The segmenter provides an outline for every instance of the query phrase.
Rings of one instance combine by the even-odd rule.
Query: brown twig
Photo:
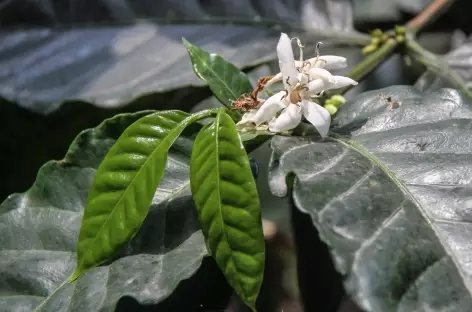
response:
[[[436,0],[429,4],[426,8],[407,23],[407,27],[409,28],[411,32],[416,33],[423,29],[427,24],[431,22],[441,14],[443,10],[447,8],[448,5],[452,4],[453,0]]]

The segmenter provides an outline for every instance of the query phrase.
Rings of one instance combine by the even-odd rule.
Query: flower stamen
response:
[[[291,88],[292,86],[289,81],[290,77],[289,75],[286,80],[287,86],[288,84]]]
[[[323,44],[322,42],[318,42],[315,47],[315,56],[317,59],[320,55],[319,48],[321,44]]]
[[[300,42],[302,41],[297,37],[295,37],[290,40],[294,40],[294,38],[297,42],[297,44],[300,50],[300,62],[303,62],[303,49],[304,45]]]

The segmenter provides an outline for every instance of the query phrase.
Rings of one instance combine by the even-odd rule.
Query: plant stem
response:
[[[407,23],[407,27],[412,34],[415,35],[420,31],[426,26],[433,21],[450,6],[453,2],[452,0],[435,0],[430,4],[421,12]]]
[[[468,99],[472,101],[472,92],[467,86],[467,84],[460,74],[459,74],[453,69],[452,69],[446,61],[423,48],[419,43],[415,41],[411,34],[407,36],[406,45],[408,54],[417,61],[424,65],[431,71],[435,74],[443,78],[449,82],[455,88],[462,92]]]
[[[395,51],[398,46],[398,44],[394,39],[390,39],[375,51],[366,57],[365,57],[363,61],[356,65],[354,68],[347,76],[354,80],[359,81],[363,79],[388,59]],[[327,92],[328,97],[335,94],[344,94],[348,91],[354,86],[350,85],[343,88],[337,89],[332,92]]]

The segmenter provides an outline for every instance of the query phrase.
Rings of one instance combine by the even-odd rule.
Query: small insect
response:
[[[428,144],[428,142],[419,142],[415,145],[419,148],[420,151],[425,151],[426,147]]]
[[[387,96],[386,98],[383,94],[379,94],[379,96],[383,98],[387,101],[388,105],[388,110],[391,111],[392,111],[399,108],[401,106],[401,102],[397,100],[392,98],[392,96]]]
[[[389,104],[388,108],[391,112],[392,111],[395,109],[399,108],[401,106],[401,102],[397,100],[392,99],[392,98],[390,95],[388,98],[387,96],[387,101]]]

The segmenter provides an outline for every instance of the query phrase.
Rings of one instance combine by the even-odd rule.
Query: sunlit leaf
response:
[[[262,281],[264,269],[265,255],[264,238],[262,230],[261,213],[258,193],[246,152],[239,137],[233,119],[221,110],[214,121],[204,127],[196,137],[191,158],[190,172],[191,176],[191,187],[197,210],[200,223],[212,255],[223,272],[229,283],[245,303],[254,310],[256,301]]]
[[[140,118],[150,114],[150,111],[134,114],[124,114],[105,121],[96,128],[84,131],[75,139],[63,160],[49,162],[41,168],[32,187],[25,193],[12,195],[0,205],[0,274],[4,282],[0,284],[0,310],[8,312],[32,311],[42,302],[42,307],[38,311],[68,312],[72,311],[113,312],[120,298],[130,295],[141,304],[156,304],[168,297],[182,280],[190,278],[200,266],[203,257],[208,254],[195,212],[189,186],[188,156],[194,139],[181,135],[169,152],[166,171],[152,201],[150,211],[140,230],[129,244],[114,257],[113,261],[91,269],[69,285],[66,281],[76,267],[76,248],[82,216],[88,193],[98,167],[110,148],[127,127]]]
[[[208,110],[192,115],[179,111],[163,111],[145,116],[128,127],[110,150],[97,170],[92,186],[89,193],[80,231],[77,254],[78,258],[77,268],[71,279],[75,279],[86,270],[102,263],[107,260],[128,242],[138,231],[148,212],[157,187],[163,177],[169,149],[186,127],[193,122],[211,115]]]

